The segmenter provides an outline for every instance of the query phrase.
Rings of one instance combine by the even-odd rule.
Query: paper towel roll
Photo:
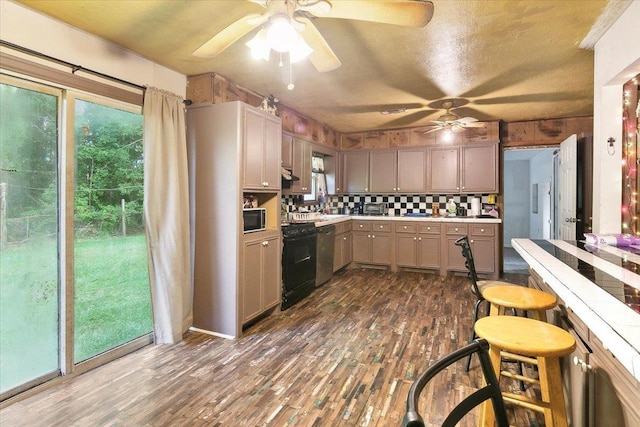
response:
[[[472,198],[471,201],[471,208],[469,214],[471,216],[475,216],[480,214],[481,212],[481,200],[478,198]]]

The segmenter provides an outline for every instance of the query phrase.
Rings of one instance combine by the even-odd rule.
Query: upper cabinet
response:
[[[426,150],[422,148],[405,149],[370,151],[370,192],[375,193],[421,193],[425,192],[426,186],[425,171],[426,173]]]
[[[281,186],[281,169],[280,164],[282,133],[281,123],[279,119],[260,110],[247,106],[243,106],[243,132],[243,155],[244,159],[243,188],[247,190],[262,190],[279,191]]]
[[[360,151],[344,152],[342,158],[343,162],[342,167],[344,181],[343,186],[345,193],[365,193],[369,192],[369,151]]]
[[[282,147],[281,166],[288,169],[291,169],[293,164],[292,155],[292,151],[293,137],[291,134],[283,132],[282,137]]]
[[[498,144],[494,143],[474,144],[456,147],[432,147],[428,149],[428,162],[427,191],[434,193],[446,194],[467,193],[498,193]]]
[[[300,180],[293,181],[291,187],[289,194],[311,194],[311,177],[312,149],[311,144],[307,141],[296,138],[294,138],[292,145],[292,173]]]

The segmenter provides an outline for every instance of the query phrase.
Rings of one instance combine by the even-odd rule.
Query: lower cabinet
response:
[[[440,269],[440,224],[430,224],[406,222],[395,223],[396,241],[396,266],[401,267],[421,268],[430,269]]]
[[[352,244],[351,221],[346,221],[341,223],[336,224],[333,270],[334,272],[342,268],[351,263],[352,259]]]
[[[241,296],[242,309],[241,314],[241,323],[246,323],[279,304],[281,297],[281,238],[279,233],[265,236],[245,238],[242,257]]]
[[[387,221],[382,222],[370,221],[353,221],[353,261],[362,264],[385,265],[391,265],[391,222]]]
[[[447,271],[465,272],[468,271],[465,264],[465,258],[463,257],[461,247],[455,245],[456,240],[468,234],[468,226],[463,223],[445,223],[444,227],[443,252],[446,260],[445,269]],[[474,261],[475,261],[476,252],[471,245]]]
[[[603,345],[600,341],[562,300],[558,299],[558,308],[548,312],[548,320],[570,332],[576,340],[576,349],[569,355],[561,359],[564,392],[569,426],[584,427],[615,426],[620,427],[633,427],[640,426],[640,384]],[[532,270],[528,286],[547,292],[555,294],[536,272]]]

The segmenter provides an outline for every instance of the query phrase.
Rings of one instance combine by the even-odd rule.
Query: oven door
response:
[[[316,234],[297,236],[284,239],[282,263],[283,286],[286,291],[294,290],[298,287],[303,286],[311,281],[315,286],[316,264]]]

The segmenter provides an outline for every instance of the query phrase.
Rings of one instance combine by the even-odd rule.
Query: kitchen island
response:
[[[575,419],[587,420],[584,425],[640,426],[640,250],[631,248],[593,247],[580,242],[549,240],[512,239],[513,247],[531,267],[530,285],[557,294],[559,301],[558,316],[569,320],[559,324],[574,333],[582,352],[575,354],[565,363],[564,376],[573,376],[564,383],[571,384],[567,392],[573,405],[572,413]],[[570,373],[575,366],[578,371]]]

